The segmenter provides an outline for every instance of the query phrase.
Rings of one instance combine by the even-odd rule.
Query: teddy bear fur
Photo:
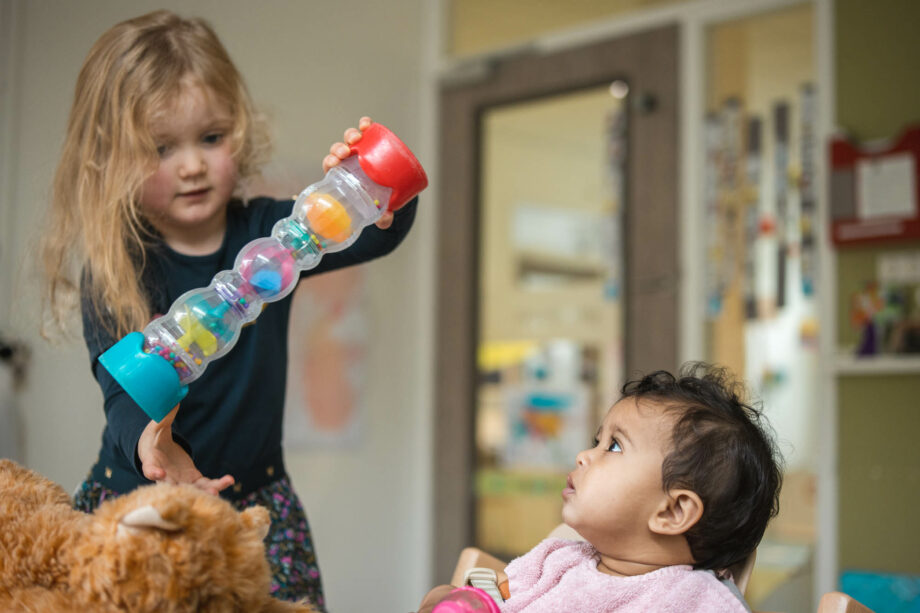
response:
[[[113,611],[154,612],[314,612],[310,605],[285,602],[270,597],[270,572],[262,542],[271,523],[267,509],[255,506],[238,513],[228,502],[189,486],[178,486],[164,483],[143,487],[129,494],[104,501],[92,515],[72,509],[69,496],[59,485],[9,460],[0,460],[0,611],[108,612]],[[157,512],[163,525],[126,526],[131,512],[149,506]]]

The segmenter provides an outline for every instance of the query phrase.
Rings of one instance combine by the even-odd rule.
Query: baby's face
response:
[[[648,522],[657,507],[667,495],[662,486],[662,463],[669,450],[673,418],[653,401],[643,400],[638,403],[633,396],[621,400],[610,409],[599,429],[594,447],[581,452],[576,458],[576,469],[569,475],[567,487],[564,491],[563,520],[602,552],[611,551],[611,547],[627,550],[639,543],[649,534]]]

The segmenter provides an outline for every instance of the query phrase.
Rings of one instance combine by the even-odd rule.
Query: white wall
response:
[[[55,348],[38,338],[38,272],[30,252],[43,219],[77,72],[92,42],[114,22],[158,8],[170,8],[186,16],[201,15],[211,22],[246,79],[258,105],[271,115],[275,138],[275,160],[268,173],[307,184],[319,178],[321,156],[362,113],[384,122],[414,147],[424,164],[433,171],[431,138],[432,90],[423,73],[436,63],[429,24],[438,22],[424,0],[280,0],[258,4],[237,0],[134,1],[86,0],[81,2],[1,0],[0,109],[4,115],[0,128],[0,331],[26,340],[33,349],[32,375],[18,402],[24,418],[25,463],[72,490],[82,479],[94,459],[103,422],[100,393],[91,376],[82,341]],[[430,585],[430,391],[432,275],[434,208],[430,189],[411,235],[395,254],[368,266],[370,343],[368,394],[375,401],[366,408],[363,442],[350,450],[288,453],[289,469],[310,517],[331,610],[412,610]]]

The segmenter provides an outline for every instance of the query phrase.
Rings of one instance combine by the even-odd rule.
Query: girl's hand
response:
[[[370,117],[364,116],[359,121],[357,129],[352,127],[348,128],[344,133],[343,142],[336,142],[330,148],[330,152],[323,160],[323,173],[328,172],[329,169],[337,165],[343,160],[351,155],[350,146],[360,140],[364,131],[373,123]],[[375,225],[381,229],[385,229],[389,228],[393,220],[393,214],[389,211],[384,211],[383,215],[378,220]]]
[[[159,423],[151,421],[144,430],[138,442],[137,451],[141,463],[144,476],[153,481],[164,481],[175,484],[190,484],[202,490],[215,495],[234,483],[233,477],[227,474],[217,480],[204,477],[194,464],[187,451],[173,440],[171,430],[178,409],[178,405]]]

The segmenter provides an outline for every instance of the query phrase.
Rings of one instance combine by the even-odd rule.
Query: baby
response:
[[[728,377],[726,371],[703,364],[689,364],[676,377],[661,370],[624,385],[622,398],[609,410],[596,435],[594,447],[580,452],[563,493],[563,521],[585,538],[585,542],[548,538],[506,567],[511,597],[499,604],[502,612],[662,611],[741,612],[750,610],[726,569],[746,559],[757,548],[769,520],[776,515],[782,476],[775,447],[762,414],[742,399],[740,387]],[[437,602],[445,591],[435,587],[423,603]]]

